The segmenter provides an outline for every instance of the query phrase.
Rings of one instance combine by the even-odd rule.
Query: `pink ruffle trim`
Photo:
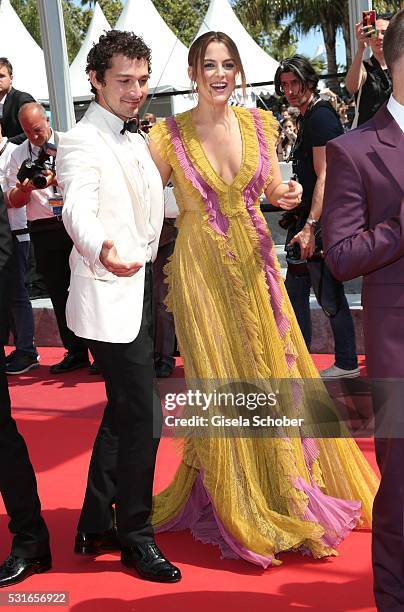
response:
[[[228,533],[216,512],[211,499],[203,483],[203,476],[199,473],[187,502],[178,515],[156,530],[156,532],[190,530],[194,538],[204,543],[219,545],[222,558],[233,559],[243,559],[256,565],[266,568],[272,563],[273,556],[265,557],[247,549],[239,543]],[[325,545],[331,547],[337,546],[357,524],[360,516],[360,502],[349,501],[337,499],[326,495],[316,486],[308,485],[300,476],[295,483],[296,488],[303,491],[308,497],[308,504],[303,520],[319,523],[324,528],[325,533],[322,539]]]

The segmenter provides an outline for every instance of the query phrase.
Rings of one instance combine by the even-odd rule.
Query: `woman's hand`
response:
[[[369,41],[369,35],[373,34],[375,30],[370,26],[363,26],[361,21],[360,23],[355,24],[355,34],[359,49],[363,51],[366,47]]]
[[[301,203],[303,189],[301,184],[296,181],[291,179],[288,183],[288,191],[284,193],[280,199],[276,203],[276,205],[285,210],[292,210]]]

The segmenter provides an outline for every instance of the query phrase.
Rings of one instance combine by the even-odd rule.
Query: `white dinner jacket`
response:
[[[63,222],[74,243],[70,258],[71,280],[66,312],[68,326],[77,336],[101,341],[117,343],[127,343],[134,340],[139,332],[142,315],[145,270],[144,266],[133,277],[118,277],[107,271],[101,263],[99,257],[103,241],[107,239],[113,240],[119,255],[124,261],[136,261],[145,264],[149,245],[151,249],[152,261],[156,258],[164,211],[162,182],[157,169],[152,160],[146,144],[140,134],[128,134],[131,142],[129,153],[127,146],[123,146],[119,130],[114,131],[106,117],[107,111],[93,102],[80,122],[68,132],[60,136],[56,160],[56,174],[64,197]],[[145,180],[139,180],[139,169]]]

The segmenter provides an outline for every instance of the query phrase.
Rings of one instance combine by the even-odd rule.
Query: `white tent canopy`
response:
[[[190,81],[187,72],[187,59],[188,51],[184,44],[180,41],[166,24],[154,6],[151,0],[128,0],[115,27],[116,29],[133,31],[136,35],[141,36],[152,51],[152,72],[148,90],[154,91],[187,90],[190,86]]]
[[[197,34],[196,38],[208,31],[222,31],[232,38],[238,48],[246,76],[247,83],[255,83],[268,81],[272,82],[279,63],[263,51],[248,33],[235,14],[227,0],[211,0],[210,4],[202,24]],[[255,87],[254,92],[258,94],[265,93],[273,93],[274,89],[273,86]]]
[[[317,60],[322,62],[326,62],[327,58],[326,57],[326,50],[324,44],[319,44],[316,49],[312,57],[313,60]]]
[[[13,66],[13,86],[18,89],[28,92],[37,100],[48,100],[49,98],[45,66],[44,55],[42,50],[29,33],[12,7],[9,0],[0,0],[0,56],[7,57]]]
[[[72,94],[73,97],[88,97],[91,93],[89,81],[85,71],[87,56],[94,43],[97,42],[101,34],[105,31],[109,31],[111,27],[98,3],[95,6],[93,15],[86,35],[81,47],[77,55],[70,66],[70,78]]]

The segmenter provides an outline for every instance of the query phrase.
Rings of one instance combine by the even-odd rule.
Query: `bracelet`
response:
[[[308,217],[306,221],[306,224],[314,228],[314,229],[319,225],[319,221],[314,219],[310,217]]]

